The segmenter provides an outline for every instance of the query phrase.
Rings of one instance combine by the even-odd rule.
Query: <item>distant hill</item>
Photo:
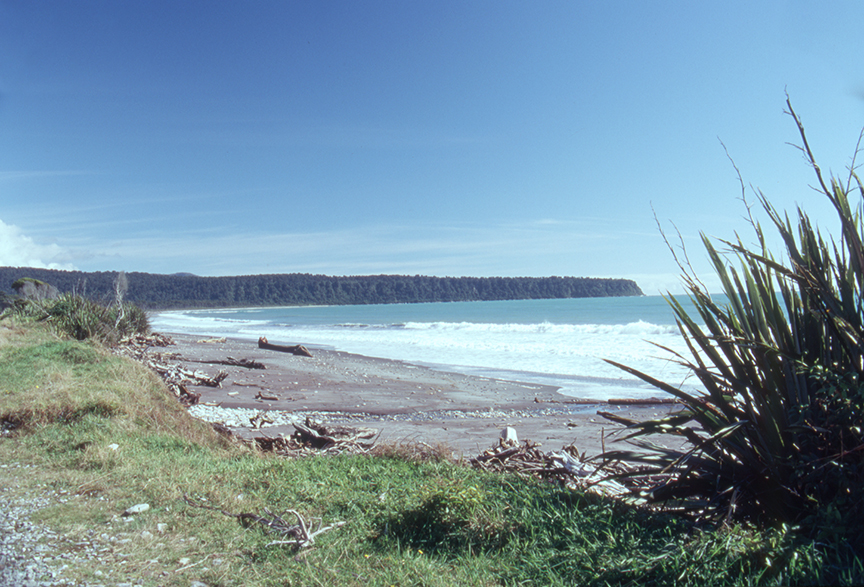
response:
[[[202,277],[184,273],[169,275],[142,273],[126,273],[129,286],[126,299],[149,309],[296,305],[333,305],[505,300],[635,296],[645,295],[633,280],[574,277],[442,277],[387,275],[365,276],[333,276],[302,274],[280,274],[222,277]],[[24,268],[0,267],[0,291],[12,293],[11,284],[22,277],[35,278],[53,285],[63,292],[76,292],[93,299],[111,300],[116,272],[87,272]]]

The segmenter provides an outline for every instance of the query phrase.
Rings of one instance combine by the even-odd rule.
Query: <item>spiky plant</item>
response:
[[[605,455],[651,466],[646,472],[633,475],[647,498],[702,517],[743,519],[769,525],[799,525],[817,534],[838,533],[853,540],[860,553],[864,530],[864,444],[861,437],[864,424],[864,254],[860,202],[854,211],[849,202],[850,193],[864,197],[864,187],[851,166],[846,185],[834,178],[826,182],[810,148],[802,124],[787,97],[787,112],[797,124],[802,142],[801,149],[817,175],[819,191],[831,202],[841,223],[840,238],[824,237],[799,207],[796,224],[775,209],[761,192],[756,195],[786,247],[787,260],[777,261],[768,250],[761,226],[753,220],[758,246],[749,249],[738,236],[733,242],[722,241],[731,251],[722,255],[705,235],[702,239],[728,301],[717,302],[684,265],[684,285],[696,314],[671,295],[666,296],[691,353],[674,357],[700,381],[703,391],[692,393],[618,363],[611,363],[678,398],[684,408],[663,418],[632,424],[630,436],[643,448],[642,452],[622,451]],[[686,441],[682,450],[663,450],[646,439],[657,434],[683,437]]]
[[[59,334],[69,336],[78,340],[94,339],[110,346],[119,340],[140,333],[145,334],[149,332],[149,322],[146,312],[134,303],[122,302],[106,306],[77,294],[62,294],[56,299],[15,299],[9,309],[0,316],[14,316],[20,320],[45,322]]]

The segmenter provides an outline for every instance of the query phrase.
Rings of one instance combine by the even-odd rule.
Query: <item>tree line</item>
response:
[[[296,305],[347,305],[430,302],[576,298],[644,295],[633,280],[575,277],[444,277],[392,275],[334,276],[303,274],[282,274],[216,277],[202,277],[189,274],[155,274],[134,272],[126,274],[128,285],[127,300],[149,309],[163,309]],[[0,267],[0,291],[11,295],[13,283],[23,278],[37,279],[53,285],[62,292],[74,292],[91,299],[108,299],[114,295],[114,284],[119,272],[88,272],[27,268]]]

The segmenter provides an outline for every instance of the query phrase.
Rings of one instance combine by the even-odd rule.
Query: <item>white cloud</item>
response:
[[[62,248],[55,244],[47,245],[38,244],[31,238],[23,234],[17,226],[6,224],[0,219],[0,266],[27,267],[70,270],[75,268],[65,261],[68,257],[67,253]]]

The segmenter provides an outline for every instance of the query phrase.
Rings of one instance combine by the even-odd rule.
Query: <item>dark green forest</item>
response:
[[[443,277],[388,275],[362,276],[331,276],[304,274],[283,274],[217,277],[202,277],[186,274],[171,274],[127,273],[128,289],[125,299],[148,309],[159,309],[299,305],[343,305],[533,299],[550,299],[644,295],[633,280],[574,277]],[[74,292],[95,300],[109,300],[113,298],[113,285],[118,272],[87,272],[24,268],[0,267],[0,292],[12,295],[12,283],[25,276],[49,283],[63,292]]]

